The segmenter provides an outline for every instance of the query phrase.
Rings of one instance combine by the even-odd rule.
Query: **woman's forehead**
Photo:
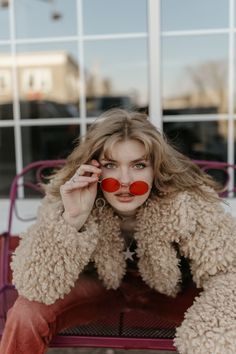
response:
[[[123,141],[119,141],[115,142],[109,146],[105,147],[100,156],[100,158],[103,158],[116,161],[123,160],[130,160],[132,161],[140,159],[149,159],[149,155],[144,144],[142,142],[135,140],[127,140]]]

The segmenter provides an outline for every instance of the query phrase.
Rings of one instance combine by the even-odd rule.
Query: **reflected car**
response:
[[[20,114],[22,119],[28,119],[51,118],[57,118],[78,117],[79,115],[79,107],[75,104],[67,103],[65,104],[54,101],[44,100],[30,100],[28,101],[20,101]],[[0,105],[0,119],[3,120],[13,119],[13,107],[12,102],[4,103],[4,104]]]
[[[112,108],[120,108],[124,109],[131,110],[135,107],[134,106],[130,97],[128,96],[89,96],[91,97],[87,97],[86,101],[87,115],[90,116],[97,116],[104,112],[105,111]]]

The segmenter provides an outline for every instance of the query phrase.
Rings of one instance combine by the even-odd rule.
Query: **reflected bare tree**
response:
[[[205,106],[216,106],[218,113],[222,113],[227,111],[227,94],[226,90],[227,74],[227,64],[225,60],[220,61],[212,61],[206,62],[197,66],[187,68],[187,73],[195,90],[195,94],[191,95],[194,102],[194,105],[202,107]]]

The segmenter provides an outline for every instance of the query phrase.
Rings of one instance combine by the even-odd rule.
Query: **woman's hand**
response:
[[[93,207],[97,192],[97,183],[102,170],[99,168],[99,164],[96,160],[92,160],[90,165],[86,164],[81,165],[76,171],[72,178],[63,185],[61,186],[60,191],[64,207],[64,211],[63,216],[66,221],[80,229],[83,225],[87,219]]]

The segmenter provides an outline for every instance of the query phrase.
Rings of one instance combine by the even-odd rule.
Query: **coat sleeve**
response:
[[[180,354],[236,354],[236,221],[230,214],[226,213],[220,202],[208,202],[202,198],[196,196],[190,198],[183,206],[186,223],[192,226],[184,228],[186,232],[182,232],[179,242],[182,254],[189,259],[193,278],[197,286],[203,289],[200,295],[195,299],[193,304],[187,311],[183,322],[176,332],[175,344]]]
[[[62,216],[63,210],[62,201],[52,201],[50,197],[45,197],[39,209],[36,223],[29,228],[26,232],[20,235],[21,239],[20,243],[12,257],[11,267],[13,271],[13,283],[16,287],[19,293],[30,300],[38,301],[48,305],[54,303],[57,299],[62,298],[67,294],[74,285],[80,273],[89,262],[92,254],[96,247],[98,239],[97,226],[92,216],[89,218],[83,231],[78,232],[75,227],[69,225]]]
[[[180,354],[236,354],[236,273],[227,273],[213,276],[204,284],[202,293],[194,301],[193,305],[186,311],[184,320],[181,325],[176,331],[176,337],[174,342]]]

